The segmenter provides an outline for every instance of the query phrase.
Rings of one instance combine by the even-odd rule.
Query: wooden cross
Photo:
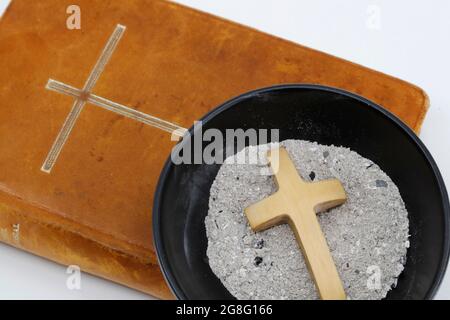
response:
[[[316,214],[342,204],[346,201],[345,191],[338,180],[330,180],[312,183],[305,182],[299,175],[285,148],[269,151],[268,156],[271,168],[273,169],[278,187],[278,191],[269,197],[245,209],[245,213],[252,229],[256,232],[261,231],[282,223],[289,223],[295,234],[321,299],[332,300],[346,299],[346,295],[324,236],[321,230]],[[278,156],[271,154],[278,151]]]
[[[175,136],[182,137],[187,130],[177,125],[111,101],[93,94],[91,92],[122,37],[127,27],[118,24],[115,30],[109,39],[94,68],[88,78],[84,86],[81,90],[55,80],[49,79],[46,88],[75,98],[75,102],[60,131],[49,152],[41,170],[47,173],[50,173],[80,114],[85,104],[89,103],[132,119],[171,133]]]

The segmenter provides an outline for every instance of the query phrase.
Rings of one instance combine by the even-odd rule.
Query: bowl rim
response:
[[[226,101],[204,115],[199,121],[207,122],[219,114],[246,99],[261,94],[289,89],[310,89],[323,91],[340,94],[360,101],[383,115],[399,128],[414,142],[418,149],[426,158],[436,178],[443,202],[444,218],[444,253],[441,259],[439,267],[434,279],[431,287],[426,294],[425,299],[429,300],[433,299],[439,288],[445,275],[450,255],[450,241],[449,237],[450,225],[450,205],[447,191],[442,177],[438,167],[432,156],[424,144],[411,128],[391,112],[370,100],[351,92],[337,88],[323,85],[303,83],[291,83],[289,84],[282,84],[265,87],[249,91],[232,98]],[[156,250],[156,254],[160,268],[167,283],[170,289],[177,299],[186,300],[188,297],[181,287],[172,271],[164,246],[160,230],[161,220],[160,206],[162,194],[167,176],[173,165],[169,155],[160,174],[154,196],[152,216],[153,239]],[[194,129],[193,125],[188,131],[192,134]]]

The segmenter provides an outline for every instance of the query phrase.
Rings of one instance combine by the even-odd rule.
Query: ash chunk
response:
[[[383,180],[376,180],[376,187],[381,188],[387,188],[388,186],[387,182]]]
[[[254,262],[255,266],[258,266],[263,262],[263,258],[258,256],[256,258],[255,256]]]
[[[264,239],[260,239],[256,241],[254,247],[257,249],[262,249],[264,246]]]

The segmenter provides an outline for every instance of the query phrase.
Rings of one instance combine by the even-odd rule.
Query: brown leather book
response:
[[[113,101],[187,127],[208,111],[234,96],[252,89],[283,83],[316,83],[342,88],[361,95],[378,103],[395,113],[417,132],[420,127],[428,106],[427,96],[422,90],[406,82],[329,55],[170,2],[155,0],[77,0],[81,10],[81,30],[66,28],[67,10],[72,0],[13,0],[0,22],[0,238],[3,242],[63,264],[77,264],[85,271],[163,298],[172,298],[159,269],[153,244],[151,224],[153,193],[164,162],[168,157],[173,143],[167,133],[89,104],[84,107],[51,173],[41,172],[41,166],[74,102],[74,98],[45,90],[48,79],[53,78],[78,88],[82,87],[117,23],[127,26],[127,30],[92,92]]]

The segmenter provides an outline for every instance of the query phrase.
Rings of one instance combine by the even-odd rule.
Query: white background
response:
[[[450,187],[450,84],[448,80],[450,72],[450,1],[446,0],[421,1],[417,0],[313,0],[178,0],[178,2],[197,8],[307,46],[327,52],[401,78],[421,86],[430,95],[431,107],[426,119],[420,136],[430,150],[438,164],[448,187]],[[149,298],[147,296],[130,289],[84,274],[82,276],[82,290],[71,291],[66,288],[66,268],[4,245],[0,245],[0,298],[119,299]],[[450,276],[448,273],[436,298],[443,299],[450,299]],[[10,0],[0,0],[0,14],[4,9]]]

